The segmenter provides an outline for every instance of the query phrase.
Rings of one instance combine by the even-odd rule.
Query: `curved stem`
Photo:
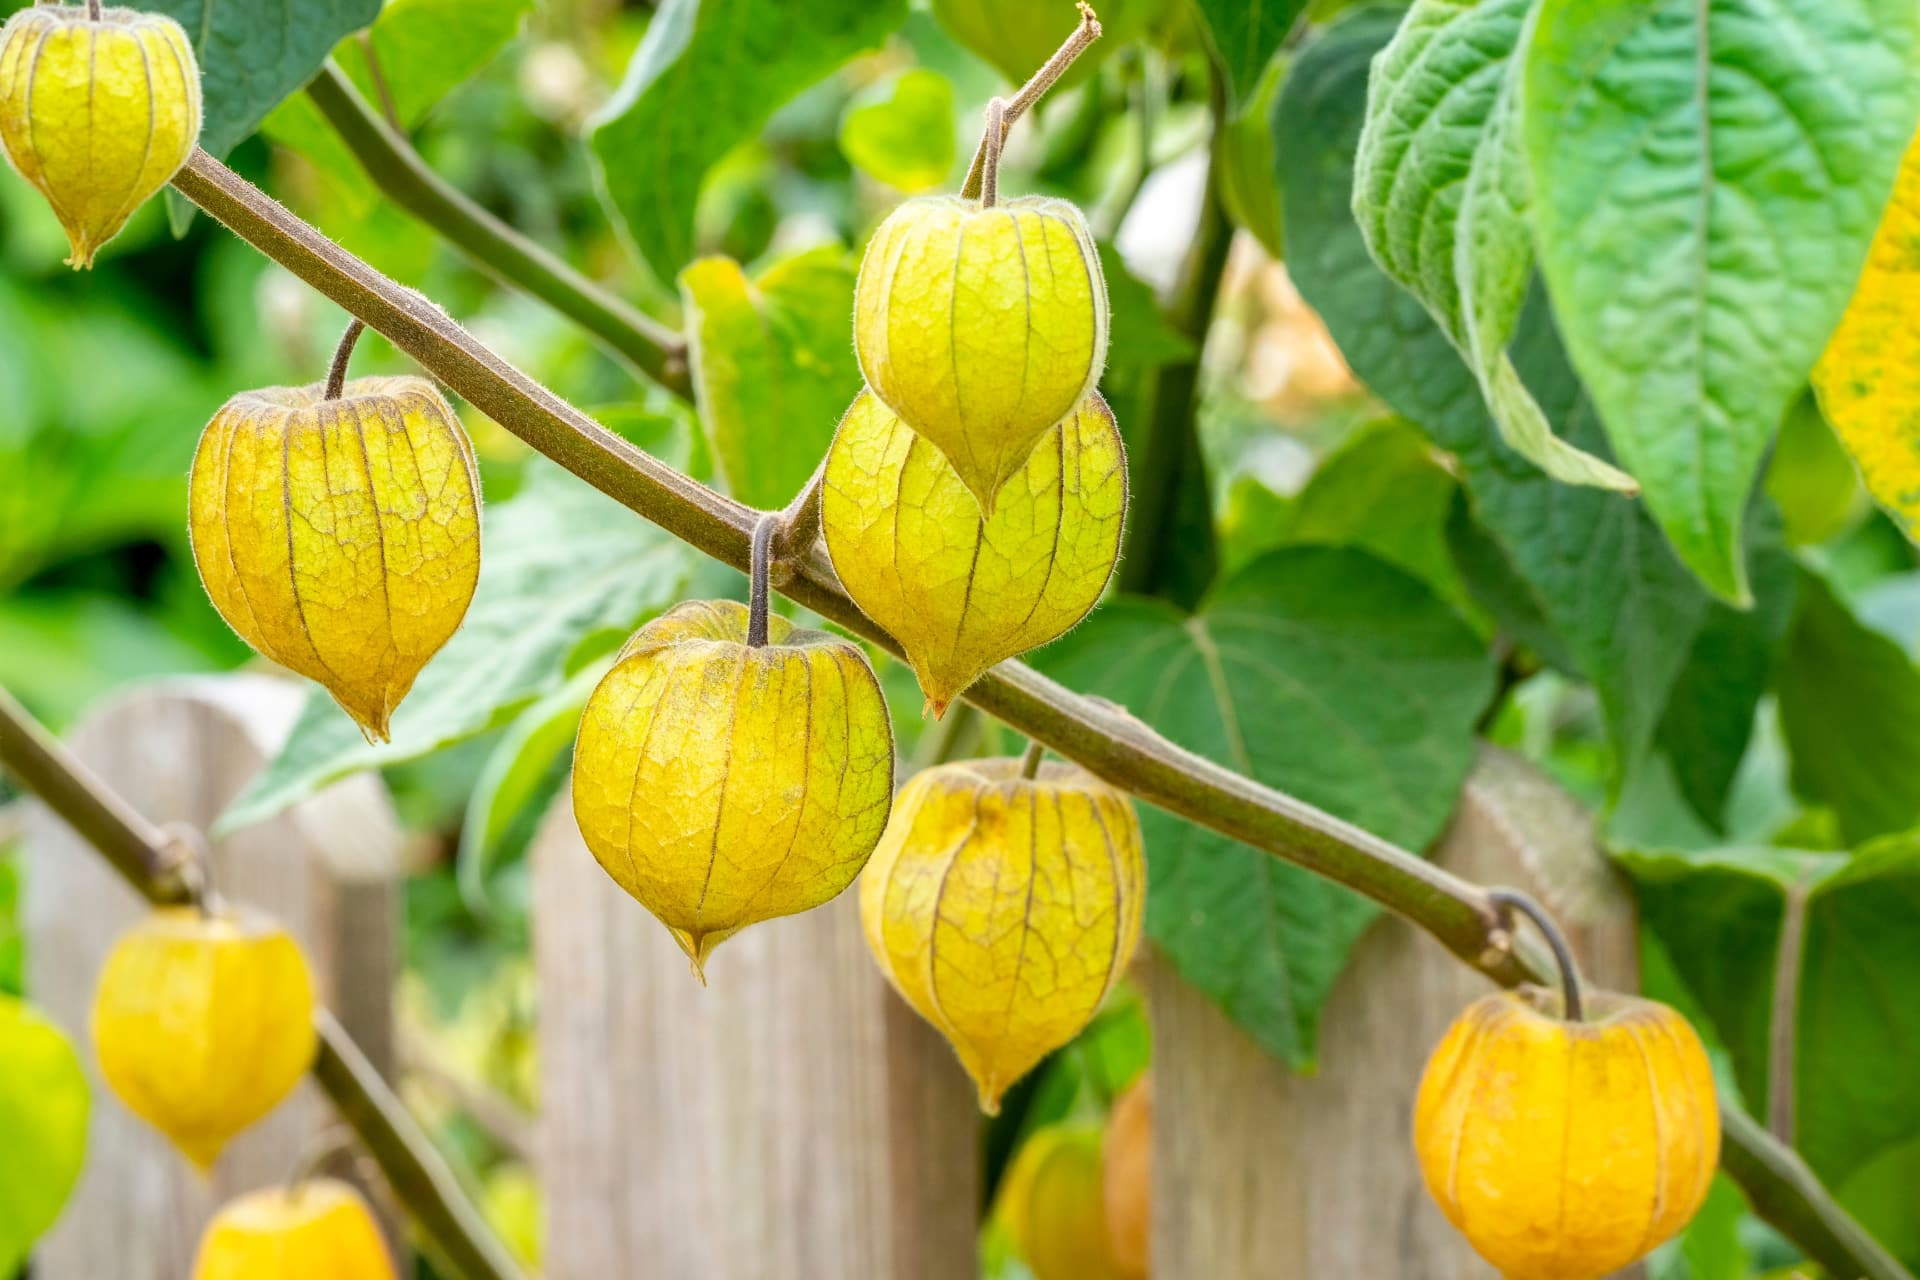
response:
[[[983,208],[992,208],[997,204],[999,162],[1005,139],[1006,102],[997,96],[988,101],[985,116],[985,127],[980,145],[983,157],[980,203]]]
[[[333,1125],[307,1143],[290,1170],[283,1187],[290,1202],[297,1200],[305,1186],[316,1176],[327,1161],[340,1154],[351,1151],[353,1141],[351,1131],[342,1125]]]
[[[1561,982],[1563,994],[1563,1015],[1567,1021],[1581,1022],[1584,1015],[1580,980],[1572,950],[1556,923],[1542,907],[1525,893],[1507,889],[1488,890],[1488,898],[1499,908],[1517,911],[1531,921],[1545,938],[1553,954]]]
[[[805,558],[820,536],[822,517],[822,497],[827,462],[823,459],[796,497],[779,514],[779,523],[771,550],[773,565],[773,577],[782,584],[790,578],[793,562]]]
[[[465,1280],[524,1280],[522,1272],[465,1196],[440,1154],[352,1039],[326,1009],[314,1014],[319,1045],[311,1073],[378,1165],[388,1186]],[[166,832],[142,816],[88,770],[0,686],[0,763],[108,860],[133,889],[157,906],[190,902],[187,887],[177,878]]]
[[[97,22],[102,20],[103,16],[101,0],[87,0],[87,7],[89,20]]]
[[[357,341],[366,328],[365,323],[355,316],[350,322],[336,348],[324,389],[324,399],[328,401],[338,401],[343,394],[348,366]]]
[[[998,665],[965,692],[966,701],[1146,801],[1352,889],[1424,929],[1457,957],[1506,986],[1537,979],[1535,971],[1508,948],[1490,947],[1499,914],[1480,887],[1330,815],[1171,743],[1124,710],[1071,692],[1015,660]],[[485,414],[575,475],[702,552],[738,568],[748,567],[750,534],[760,514],[699,484],[625,442],[500,358],[444,313],[379,274],[200,150],[173,181],[181,193],[294,275],[360,317]],[[1848,1244],[1861,1231],[1816,1181],[1781,1181],[1778,1162],[1793,1156],[1766,1135],[1728,1122],[1728,1132],[1744,1145],[1738,1169],[1752,1199],[1778,1205],[1768,1218],[1833,1271],[1880,1280],[1914,1280],[1896,1261]],[[897,656],[900,646],[851,602],[817,549],[797,565],[782,594]]]
[[[989,142],[996,162],[999,149],[1014,123],[1044,95],[1078,57],[1100,37],[1102,29],[1096,14],[1086,0],[1079,0],[1081,22],[1060,47],[1011,99],[1005,100],[999,129],[989,128],[976,152],[961,191],[962,198],[981,197],[986,167],[989,161]]]
[[[1031,780],[1037,777],[1046,749],[1043,743],[1035,741],[1030,742],[1021,760],[1020,777],[1026,780]]]
[[[470,200],[428,168],[409,143],[380,119],[331,61],[307,87],[308,95],[381,192],[462,250],[476,265],[511,286],[542,300],[583,327],[610,351],[683,400],[692,396],[685,340],[677,333],[617,297]]]
[[[749,561],[750,588],[748,625],[746,643],[751,648],[764,647],[768,642],[770,599],[769,573],[772,544],[781,523],[781,514],[769,512],[761,515],[751,534]]]

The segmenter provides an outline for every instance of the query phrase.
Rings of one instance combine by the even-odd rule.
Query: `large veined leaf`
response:
[[[1292,279],[1325,322],[1352,369],[1373,391],[1459,459],[1476,515],[1577,670],[1595,686],[1623,767],[1646,751],[1709,604],[1706,594],[1677,561],[1639,505],[1619,494],[1556,483],[1504,444],[1490,420],[1474,377],[1422,304],[1385,275],[1370,255],[1352,212],[1353,162],[1365,110],[1370,61],[1397,29],[1398,11],[1363,7],[1344,14],[1303,48],[1283,89],[1277,118],[1287,123],[1277,135],[1281,160],[1286,258]],[[1522,317],[1515,361],[1570,441],[1591,451],[1604,451],[1605,442],[1536,295]]]
[[[1741,531],[1747,500],[1768,443],[1841,317],[1920,110],[1920,6],[1900,0],[1541,0],[1527,58],[1522,108],[1537,248],[1569,350],[1620,456],[1679,555],[1714,592],[1739,603],[1749,598]]]
[[[1676,970],[1730,1052],[1742,1093],[1756,1109],[1769,1095],[1770,1017],[1781,928],[1790,899],[1803,914],[1794,1089],[1794,1145],[1828,1186],[1840,1186],[1876,1156],[1920,1137],[1920,1097],[1912,1086],[1911,1047],[1920,1037],[1920,1006],[1907,996],[1920,974],[1920,933],[1911,924],[1920,907],[1920,845],[1911,837],[1893,837],[1851,855],[1764,849],[1629,853],[1619,860],[1635,881],[1642,922],[1664,946]],[[1913,1217],[1910,1197],[1897,1204],[1888,1226],[1904,1227]]]
[[[778,106],[858,53],[875,48],[906,18],[907,0],[669,0],[658,9],[618,91],[600,115],[590,137],[604,195],[638,252],[661,282],[673,281],[692,256],[695,206],[707,170],[738,142],[753,135]]]
[[[1633,491],[1631,476],[1560,439],[1507,355],[1535,266],[1528,223],[1529,179],[1520,145],[1520,82],[1535,0],[1415,0],[1394,38],[1375,62],[1356,164],[1355,213],[1372,251],[1387,273],[1418,296],[1470,364],[1505,441],[1560,481]]]
[[[1813,384],[1828,422],[1858,466],[1872,497],[1893,516],[1910,538],[1920,538],[1920,144],[1910,146],[1851,302],[1814,372]]]
[[[427,667],[392,720],[392,741],[382,746],[367,745],[349,719],[319,690],[310,697],[281,752],[231,804],[218,825],[223,832],[262,820],[352,772],[413,759],[498,726],[566,679],[568,663],[583,640],[608,629],[626,630],[678,599],[689,572],[689,553],[668,535],[556,468],[540,464],[517,495],[484,515],[481,577],[463,627]]]
[[[369,25],[381,14],[381,0],[284,0],[270,5],[256,0],[142,0],[136,7],[169,15],[179,22],[190,38],[202,72],[204,117],[201,145],[215,156],[222,156],[255,131],[271,110],[310,80],[342,37]]]
[[[87,1079],[75,1050],[59,1029],[17,999],[0,994],[0,1150],[6,1153],[0,1164],[0,1275],[13,1275],[36,1239],[52,1225],[80,1174],[85,1157],[90,1099]]]
[[[1805,570],[1799,574],[1798,601],[1775,679],[1782,726],[1791,754],[1793,787],[1806,801],[1831,807],[1847,840],[1857,842],[1920,824],[1920,671],[1899,644],[1855,617],[1824,579]]]
[[[1421,849],[1441,831],[1474,756],[1472,727],[1491,693],[1491,664],[1474,632],[1420,581],[1359,550],[1297,547],[1268,553],[1216,587],[1197,614],[1188,616],[1161,602],[1124,597],[1100,609],[1077,630],[1038,656],[1040,666],[1069,685],[1111,698],[1182,746],[1287,791],[1408,848]],[[1313,1061],[1318,1013],[1356,938],[1378,911],[1371,904],[1296,867],[1152,808],[1141,809],[1150,866],[1147,930],[1180,971],[1273,1053],[1301,1067]]]
[[[826,453],[839,420],[863,385],[847,327],[853,306],[855,268],[842,248],[825,246],[782,260],[750,280],[737,262],[725,257],[700,258],[681,273],[680,288],[686,305],[695,398],[711,450],[733,496],[760,509],[783,507],[804,485]]]

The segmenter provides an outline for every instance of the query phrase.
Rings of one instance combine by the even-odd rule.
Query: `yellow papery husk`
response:
[[[1822,412],[1858,468],[1868,492],[1897,522],[1910,539],[1920,539],[1920,137],[1907,152],[1849,306],[1810,377]]]
[[[1090,393],[1070,416],[1044,433],[1040,445],[1002,490],[994,514],[985,516],[946,458],[865,390],[844,416],[827,459],[822,498],[823,531],[836,574],[859,608],[900,642],[936,717],[989,667],[1061,636],[1086,616],[1102,595],[1117,562],[1128,493],[1124,446],[1111,413],[1098,393]]]
[[[1102,1139],[1098,1129],[1053,1124],[1035,1131],[1020,1148],[1004,1176],[995,1209],[1014,1248],[1036,1280],[1122,1280],[1121,1268],[1111,1254],[1102,1183]]]
[[[194,908],[160,909],[124,934],[109,952],[96,987],[90,1029],[103,1078],[128,1109],[163,1133],[199,1168],[209,1170],[232,1137],[268,1114],[296,1085],[312,1063],[316,1050],[314,989],[308,967],[295,941],[281,928],[258,918],[227,914],[206,915]]]
[[[886,831],[861,881],[863,933],[879,966],[903,997],[947,1038],[978,1088],[981,1109],[994,1115],[1004,1090],[1086,1026],[1130,962],[1138,942],[1145,899],[1145,874],[1140,826],[1129,797],[1075,765],[1047,764],[1034,779],[1023,778],[1017,759],[961,761],[924,770],[902,788]]]
[[[190,529],[194,559],[212,602],[231,627],[261,655],[323,685],[374,742],[387,740],[391,716],[431,657],[455,634],[474,595],[480,567],[480,485],[472,447],[446,400],[430,382],[416,376],[351,381],[340,400],[327,401],[319,385],[245,392],[228,401],[201,436],[190,476]]]
[[[397,1270],[366,1200],[349,1184],[329,1178],[315,1178],[289,1187],[270,1187],[241,1196],[220,1209],[202,1235],[192,1275],[193,1280],[397,1280]]]
[[[178,23],[162,15],[110,7],[91,20],[85,6],[40,5],[17,11],[0,30],[0,143],[13,167],[48,199],[72,246],[68,263],[76,269],[90,267],[98,250],[123,228],[130,216],[180,170],[196,146],[202,123],[200,78],[191,45]]]
[[[1629,1266],[1686,1226],[1704,1202],[1717,1165],[1721,1132],[1709,1060],[1695,1032],[1676,1011],[1651,1000],[1608,994],[1590,996],[1584,1022],[1563,1020],[1558,993],[1527,988],[1490,995],[1472,1004],[1448,1030],[1426,1066],[1415,1104],[1414,1145],[1429,1192],[1478,1253],[1511,1280],[1593,1280]]]
[[[1058,199],[1022,197],[989,208],[957,197],[933,196],[903,202],[876,230],[866,249],[856,288],[855,346],[866,382],[882,401],[944,454],[984,510],[991,513],[1002,485],[1020,471],[1048,429],[1074,410],[1099,381],[1108,348],[1109,307],[1097,249],[1084,217],[1076,207]]]
[[[766,646],[747,646],[748,609],[732,600],[683,602],[636,632],[585,705],[575,750],[572,787],[575,817],[587,847],[611,877],[669,928],[703,982],[705,963],[718,943],[750,924],[811,909],[836,897],[860,873],[885,828],[893,787],[894,745],[885,700],[865,654],[849,641],[770,617]]]

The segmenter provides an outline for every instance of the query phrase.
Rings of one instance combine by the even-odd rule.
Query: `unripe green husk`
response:
[[[586,703],[575,750],[572,787],[575,817],[587,847],[611,877],[663,923],[691,960],[698,977],[715,946],[750,924],[820,906],[843,891],[865,865],[885,827],[892,796],[894,748],[884,697],[863,652],[846,640],[770,617],[766,645],[747,645],[748,609],[731,600],[682,603],[637,631]]]
[[[856,287],[855,344],[861,367],[871,390],[906,423],[942,451],[983,509],[991,514],[999,488],[1022,468],[1045,432],[1073,410],[1095,386],[1105,363],[1108,335],[1108,300],[1094,239],[1079,209],[1062,200],[1026,197],[984,208],[976,201],[942,196],[907,200],[884,221],[869,242]]]
[[[85,6],[39,5],[16,12],[0,30],[0,143],[13,167],[48,199],[68,235],[72,252],[67,262],[77,269],[90,267],[98,249],[118,233],[135,210],[170,180],[192,154],[202,123],[199,70],[185,33],[170,17],[118,8],[103,9],[100,19],[91,19]]]

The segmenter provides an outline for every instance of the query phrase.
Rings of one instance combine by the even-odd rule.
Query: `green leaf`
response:
[[[271,5],[252,0],[143,0],[137,7],[171,16],[181,24],[191,40],[202,74],[204,120],[200,146],[221,158],[258,128],[271,110],[311,80],[336,44],[345,36],[374,22],[381,12],[381,0],[285,0]]]
[[[913,195],[944,185],[956,159],[953,93],[949,81],[937,72],[916,68],[903,72],[888,85],[878,86],[851,105],[842,119],[838,137],[840,149],[851,164],[878,181]]]
[[[340,69],[378,110],[389,99],[404,128],[416,128],[445,96],[484,67],[516,37],[535,0],[389,0],[368,32],[381,75],[376,82],[360,39],[343,40],[331,55]],[[342,179],[358,172],[358,164],[310,100],[303,94],[288,97],[263,121],[263,134],[304,154],[329,178]],[[362,191],[369,205],[379,196],[359,184],[340,182],[349,191]]]
[[[1284,125],[1273,118],[1289,60],[1284,50],[1274,53],[1246,106],[1229,120],[1221,133],[1216,157],[1223,206],[1234,223],[1252,234],[1270,256],[1278,260],[1283,253],[1279,174],[1275,164],[1275,129]]]
[[[282,750],[231,804],[215,828],[225,833],[263,820],[349,773],[417,758],[504,724],[530,703],[562,682],[564,665],[582,639],[610,628],[626,630],[678,599],[689,573],[689,556],[673,538],[554,467],[535,466],[520,494],[486,513],[480,583],[463,627],[428,667],[393,718],[391,743],[372,747],[323,692],[314,691]]]
[[[1384,419],[1360,430],[1320,463],[1304,488],[1293,499],[1280,498],[1251,479],[1236,489],[1225,532],[1229,573],[1271,548],[1302,544],[1350,546],[1366,550],[1422,580],[1444,600],[1462,601],[1465,593],[1448,554],[1445,530],[1457,485],[1436,459],[1431,446],[1416,428],[1398,419]]]
[[[1687,1280],[1748,1280],[1750,1259],[1748,1252],[1739,1236],[1739,1226],[1747,1214],[1746,1202],[1737,1185],[1724,1174],[1716,1174],[1704,1204],[1680,1237],[1660,1249],[1648,1262],[1648,1275],[1656,1280],[1679,1275]],[[1663,1256],[1680,1258],[1682,1267],[1662,1266]]]
[[[489,878],[497,867],[525,848],[525,840],[514,841],[516,832],[529,837],[563,785],[582,711],[590,694],[614,663],[610,653],[580,668],[559,687],[524,709],[507,728],[474,781],[461,830],[456,860],[461,893],[476,910],[486,904]]]
[[[1858,620],[1823,578],[1804,570],[1799,574],[1798,600],[1775,681],[1782,726],[1791,755],[1793,788],[1804,800],[1833,808],[1847,841],[1854,843],[1920,823],[1920,672],[1899,644]]]
[[[993,66],[1012,85],[1022,85],[1052,56],[1081,22],[1074,0],[932,0],[933,17],[954,39]],[[1108,56],[1131,41],[1139,39],[1169,6],[1170,0],[1102,0],[1096,5],[1104,35],[1075,61],[1058,83],[1062,87],[1072,87],[1091,73]]]
[[[852,314],[855,269],[844,250],[825,245],[779,262],[750,282],[739,264],[723,256],[699,259],[682,272],[679,282],[686,307],[696,403],[712,452],[733,496],[750,505],[768,509],[782,507],[802,488],[825,455],[837,424],[863,385],[847,327]]]
[[[1878,1154],[1920,1136],[1920,1096],[1912,1088],[1911,1046],[1920,1038],[1920,1006],[1907,997],[1920,966],[1920,932],[1912,927],[1920,906],[1920,845],[1910,836],[1885,840],[1852,855],[1768,849],[1728,849],[1691,853],[1635,852],[1619,859],[1636,884],[1643,926],[1652,930],[1731,1054],[1741,1093],[1757,1107],[1769,1096],[1769,1025],[1778,942],[1789,895],[1805,900],[1805,913],[1796,1041],[1794,1144],[1825,1183],[1836,1187]]]
[[[1749,599],[1740,523],[1767,443],[1845,310],[1920,108],[1920,7],[1904,0],[1542,0],[1526,66],[1523,110],[1538,252],[1570,350],[1625,465],[1642,483],[1648,505],[1682,558],[1714,592],[1739,603]]]
[[[1766,476],[1766,491],[1778,504],[1784,517],[1787,542],[1795,547],[1825,542],[1845,531],[1864,509],[1863,492],[1855,466],[1822,413],[1816,397],[1810,391],[1797,398],[1783,420]]]
[[[1321,315],[1351,368],[1379,396],[1458,458],[1480,527],[1489,533],[1572,662],[1596,688],[1623,771],[1646,750],[1707,610],[1708,598],[1671,552],[1638,504],[1617,494],[1556,483],[1501,442],[1483,404],[1476,381],[1422,304],[1391,281],[1371,258],[1352,213],[1353,159],[1365,109],[1369,63],[1394,33],[1399,15],[1393,10],[1360,7],[1341,16],[1303,49],[1282,91],[1278,118],[1290,123],[1279,133],[1288,270],[1305,299]],[[1514,355],[1528,382],[1574,445],[1596,452],[1606,449],[1597,424],[1565,360],[1536,291],[1522,317]]]
[[[1441,831],[1474,756],[1472,726],[1491,693],[1491,666],[1475,633],[1419,581],[1363,552],[1349,549],[1293,548],[1270,553],[1219,585],[1197,615],[1187,616],[1158,601],[1123,598],[1100,609],[1080,628],[1038,656],[1042,668],[1071,686],[1108,696],[1180,745],[1290,793],[1408,848],[1421,849]],[[1149,859],[1148,931],[1182,973],[1275,1055],[1303,1068],[1313,1061],[1318,1012],[1354,941],[1378,910],[1347,890],[1156,809],[1141,807]]]
[[[1794,608],[1796,575],[1793,560],[1784,547],[1779,518],[1770,503],[1760,502],[1748,551],[1755,603],[1744,611],[1715,600],[1694,640],[1692,652],[1675,683],[1657,733],[1658,746],[1668,755],[1680,793],[1704,822],[1724,835],[1727,799],[1752,734],[1757,706],[1766,691]]]
[[[860,52],[876,48],[906,17],[907,0],[668,0],[656,12],[619,91],[598,117],[590,138],[604,196],[641,257],[661,282],[672,281],[694,255],[693,231],[696,200],[707,171],[736,144],[755,135],[777,107]]]
[[[1194,5],[1205,24],[1214,54],[1226,79],[1230,101],[1237,111],[1255,95],[1264,70],[1306,5],[1304,0],[1194,0]]]
[[[90,1099],[88,1082],[79,1058],[64,1034],[55,1025],[15,998],[0,995],[0,1150],[7,1154],[0,1162],[0,1275],[11,1275],[23,1263],[34,1241],[52,1225],[78,1179],[85,1158]]]
[[[1356,163],[1355,211],[1370,248],[1387,273],[1419,297],[1474,370],[1503,437],[1512,448],[1559,480],[1633,492],[1634,480],[1608,463],[1561,440],[1507,356],[1534,271],[1528,224],[1529,182],[1519,145],[1520,73],[1535,0],[1417,0],[1375,65]]]

